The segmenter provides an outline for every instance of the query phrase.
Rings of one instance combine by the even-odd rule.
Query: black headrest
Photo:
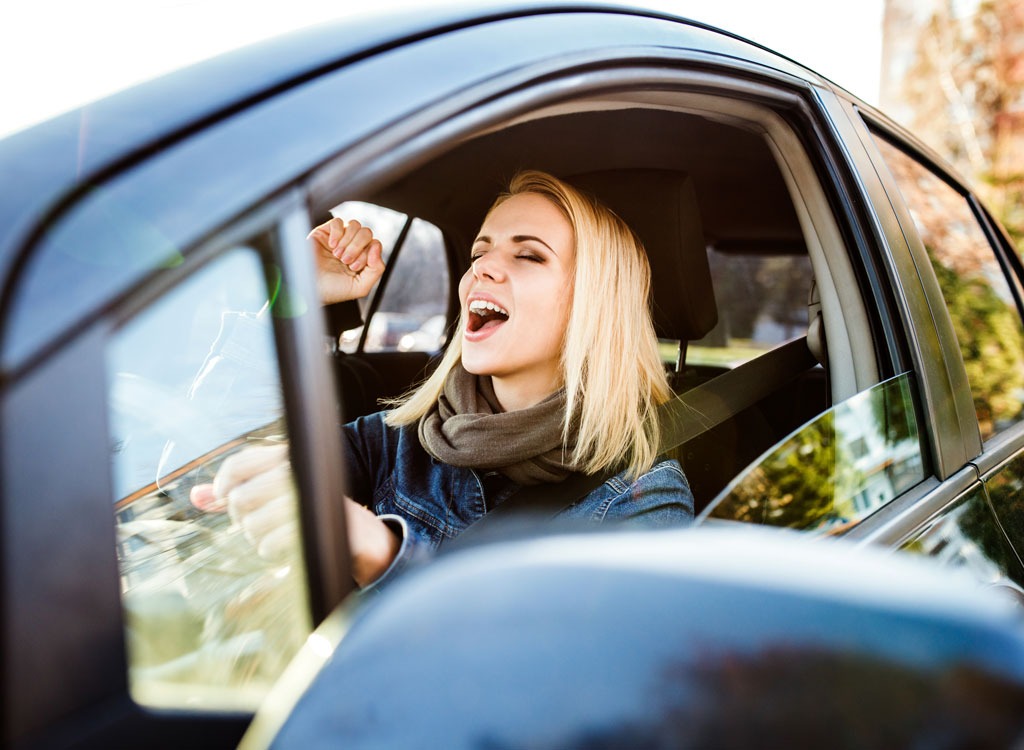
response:
[[[653,311],[655,327],[659,337],[687,341],[699,340],[714,327],[717,321],[717,311],[696,196],[690,177],[683,172],[655,169],[623,169],[566,176],[567,182],[590,193],[621,217],[633,230],[645,245],[652,271]]]

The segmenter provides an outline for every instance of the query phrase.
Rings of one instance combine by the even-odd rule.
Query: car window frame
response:
[[[809,221],[816,243],[825,240],[817,223],[825,220],[814,211],[826,211],[832,234],[845,244],[839,253],[833,245],[820,250],[827,268],[840,257],[849,267],[847,278],[855,278],[858,299],[865,308],[854,330],[867,339],[858,345],[870,348],[874,358],[871,366],[850,374],[842,401],[890,378],[912,372],[915,379],[914,407],[921,431],[925,479],[899,494],[889,505],[901,504],[925,491],[939,472],[938,450],[932,434],[920,371],[914,365],[896,299],[902,290],[894,290],[884,282],[885,236],[866,231],[871,210],[865,207],[864,192],[846,142],[835,142],[830,109],[821,103],[838,96],[806,83],[762,74],[756,81],[738,77],[726,65],[720,70],[693,71],[682,60],[678,69],[652,71],[639,63],[614,70],[592,70],[574,77],[574,91],[568,94],[559,84],[566,71],[545,81],[519,85],[512,96],[491,90],[488,106],[474,109],[465,101],[459,102],[458,116],[448,114],[442,125],[419,124],[416,138],[397,140],[402,131],[384,131],[329,163],[310,177],[308,198],[315,210],[325,210],[346,197],[372,193],[402,175],[409,164],[421,164],[425,155],[442,148],[430,135],[437,129],[449,143],[455,134],[461,139],[506,124],[510,117],[528,115],[561,104],[588,98],[588,86],[603,92],[615,91],[629,79],[631,88],[670,91],[682,99],[704,95],[741,102],[744,107],[761,107],[779,119],[775,129],[765,128],[778,164],[792,190],[806,191],[808,169],[814,176],[814,197],[801,196],[812,216],[800,216],[806,238]],[[848,309],[833,310],[828,322],[849,336]],[[861,364],[855,355],[845,360],[853,367]],[[861,521],[855,529],[870,529],[871,525]]]
[[[594,92],[627,92],[635,88],[670,92],[681,97],[706,95],[728,99],[748,107],[761,107],[775,116],[787,132],[780,143],[772,141],[772,148],[787,180],[794,180],[787,151],[797,147],[807,160],[801,168],[820,176],[843,166],[819,164],[820,159],[835,159],[837,147],[829,140],[828,127],[816,105],[817,91],[805,81],[791,80],[776,70],[773,77],[761,71],[756,80],[739,75],[724,61],[713,70],[692,70],[685,55],[679,54],[679,68],[653,69],[631,58],[623,67],[614,67],[606,60],[600,69],[578,72],[573,78],[573,91],[567,92],[562,82],[574,71],[562,69],[558,75],[522,83],[518,72],[512,82],[494,81],[485,93],[490,100],[474,109],[465,101],[448,102],[420,113],[422,118],[436,118],[433,123],[417,122],[416,137],[409,138],[403,128],[384,130],[313,172],[307,185],[315,216],[348,197],[370,194],[402,175],[409,164],[418,164],[440,147],[437,138],[449,143],[503,124],[516,115],[586,98]],[[849,355],[844,361],[859,371],[849,374],[843,397],[848,397],[883,378],[903,371],[901,347],[878,343],[880,324],[869,318],[881,307],[889,308],[889,304],[865,304],[866,294],[862,283],[857,293],[861,317],[856,329],[868,332],[870,354]],[[862,277],[855,265],[869,262],[855,219],[847,212],[847,204],[834,195],[834,189],[849,189],[845,180],[838,185],[821,179],[817,208],[825,204],[845,245],[843,261],[853,264],[847,273],[850,278]],[[851,337],[844,321],[851,311],[834,303],[825,325],[838,326],[837,344]],[[452,271],[459,277],[469,261],[458,257]],[[813,147],[806,143],[809,137],[815,138]],[[464,238],[453,238],[455,245]],[[509,91],[503,87],[515,83]]]
[[[904,323],[912,333],[914,367],[926,413],[925,426],[929,433],[935,455],[935,471],[940,480],[947,479],[982,453],[982,442],[969,384],[950,315],[917,228],[896,182],[874,140],[879,136],[935,172],[949,177],[949,169],[938,169],[942,162],[914,138],[877,113],[847,100],[844,105],[856,133],[864,158],[863,171],[873,184],[872,206],[879,228],[887,237],[894,276],[893,282],[904,299]],[[957,180],[952,181],[962,195],[966,189]],[[942,368],[935,367],[936,362],[942,362]]]
[[[288,431],[292,443],[291,460],[299,494],[310,598],[314,623],[321,621],[354,587],[349,574],[349,560],[343,515],[338,505],[330,499],[342,496],[343,480],[332,457],[342,452],[337,426],[319,400],[331,398],[333,378],[322,343],[322,316],[315,313],[273,317],[274,339]],[[106,316],[108,338],[129,318],[149,306],[181,282],[224,253],[258,235],[266,236],[270,250],[256,248],[265,272],[275,265],[280,272],[280,283],[307,307],[311,304],[318,310],[314,263],[306,237],[312,228],[301,190],[289,190],[276,197],[259,202],[244,215],[209,233],[208,237],[185,252],[182,264],[143,278],[111,307]],[[324,465],[336,468],[325,472]]]
[[[244,256],[246,265],[255,264],[254,275],[244,280],[241,273],[229,282],[236,285],[257,279],[263,285],[256,294],[267,298],[269,309],[259,332],[267,335],[274,355],[264,363],[272,366],[276,378],[279,416],[271,422],[247,427],[244,434],[233,433],[218,445],[207,444],[200,455],[180,455],[186,461],[161,478],[131,489],[126,496],[119,489],[111,496],[113,513],[118,517],[133,501],[145,499],[149,504],[170,500],[175,493],[181,503],[184,490],[165,489],[165,484],[173,486],[178,475],[188,475],[201,462],[216,466],[240,444],[252,439],[252,434],[265,435],[268,424],[294,424],[296,419],[286,401],[283,372],[290,364],[282,352],[282,339],[289,334],[288,318],[307,303],[285,276],[279,260],[281,255],[276,238],[280,223],[271,216],[260,217],[272,222],[242,220],[224,235],[247,234],[243,242],[211,242],[193,254],[183,264],[140,285],[111,315],[114,322],[105,340],[108,386],[107,404],[114,410],[113,395],[117,389],[115,364],[119,353],[124,357],[122,334],[130,332],[138,323],[151,324],[153,311],[173,309],[184,300],[192,301],[196,294],[192,285],[198,280],[225,279],[228,267],[223,262],[236,263]],[[155,678],[147,674],[153,667],[140,660],[136,642],[132,642],[132,605],[122,589],[127,654],[129,658],[129,685],[133,702],[152,710],[193,711],[197,714],[226,715],[255,712],[258,704],[251,704],[260,689],[258,680],[249,681],[250,673],[238,685],[231,679],[220,683],[203,681],[209,672],[201,667],[192,674],[203,676],[186,680]],[[290,581],[285,599],[290,607],[302,608],[294,615],[289,633],[293,646],[297,637],[309,637],[314,623],[326,616],[314,608],[311,596],[321,571],[309,567],[320,563],[308,540],[308,531],[302,529],[291,540],[298,546],[292,559],[301,565],[301,572]],[[200,528],[207,532],[198,538],[207,543],[179,548],[174,557],[203,560],[215,547],[227,548],[233,535],[211,529],[228,521],[223,514],[214,513],[202,521],[186,525],[193,534]],[[173,643],[182,621],[163,616],[148,619],[153,628],[137,627],[136,632]],[[260,558],[252,544],[233,547],[233,552],[219,558],[215,567],[240,568],[251,554],[257,564],[247,570],[250,577],[258,568]],[[299,521],[312,514],[310,499],[302,493],[303,480],[291,470],[288,477],[299,489],[291,502],[291,510]],[[134,575],[143,590],[152,580],[145,569],[156,561],[151,557],[134,563]],[[198,641],[198,647],[187,655],[202,655],[210,644],[223,649],[229,638],[215,637]],[[122,582],[129,574],[128,560],[124,559],[120,532],[124,528],[118,520],[118,560]],[[232,576],[223,574],[217,591],[226,591],[232,588]],[[155,599],[140,598],[137,602],[144,606],[150,601],[157,601],[174,586],[163,586]],[[301,467],[304,459],[289,451],[289,465]],[[265,580],[275,580],[269,568],[261,573]],[[291,434],[285,431],[285,445],[293,445]],[[291,568],[290,564],[276,567],[277,574]],[[108,463],[112,471],[117,457],[114,453]],[[151,403],[159,403],[162,395],[157,391]],[[207,616],[207,628],[218,619]],[[232,605],[218,599],[224,610]],[[263,670],[265,677],[274,672],[271,668]],[[244,232],[251,224],[255,234]],[[262,651],[272,660],[272,651]],[[108,423],[112,426],[115,420],[112,414]]]
[[[936,158],[929,155],[914,143],[900,139],[890,131],[869,127],[869,133],[888,142],[891,147],[897,149],[948,187],[963,200],[995,259],[1013,298],[1021,326],[1024,331],[1024,290],[1014,263],[1008,258],[1014,254],[1000,237],[1001,233],[995,229],[998,225],[987,211],[974,191]],[[942,323],[948,323],[953,346],[944,350],[944,358],[947,367],[959,365],[958,377],[962,372],[963,381],[971,394],[963,359],[951,317],[943,295],[939,289],[939,300],[935,301],[942,313]],[[910,224],[915,242],[923,258],[924,266],[918,266],[918,273],[923,275],[922,280],[938,289],[938,283],[931,268],[931,263],[912,217]],[[1015,432],[1021,423],[1014,424],[982,440],[972,401],[973,428],[978,432],[979,449],[972,459],[976,459],[987,451],[988,446],[1004,432]],[[905,209],[909,211],[896,184],[896,191],[892,197],[902,203]],[[875,151],[884,162],[885,158],[876,147]],[[968,419],[966,429],[970,431],[972,419]],[[940,322],[936,319],[936,328],[940,327]],[[886,175],[891,177],[886,164]],[[1016,265],[1020,267],[1019,258]]]

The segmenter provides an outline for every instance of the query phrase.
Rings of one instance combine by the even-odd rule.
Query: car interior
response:
[[[652,266],[654,319],[673,391],[691,396],[667,416],[675,438],[664,448],[682,462],[700,511],[747,465],[799,426],[878,379],[867,319],[843,240],[812,163],[791,125],[769,107],[723,96],[664,92],[625,92],[543,106],[466,135],[456,146],[425,157],[417,167],[377,184],[369,193],[333,195],[320,202],[316,223],[328,219],[327,207],[352,197],[438,226],[449,266],[448,334],[458,317],[457,282],[469,265],[468,248],[491,202],[518,168],[545,170],[594,195],[624,218],[644,243]],[[361,347],[336,354],[337,381],[346,420],[379,409],[380,400],[400,396],[428,372],[437,352],[368,351]],[[341,335],[346,315],[331,310],[332,336]],[[775,354],[795,338],[800,356]],[[697,430],[670,424],[680,420],[698,423]],[[719,376],[743,371],[729,383]],[[375,310],[373,302],[363,310],[363,320]]]

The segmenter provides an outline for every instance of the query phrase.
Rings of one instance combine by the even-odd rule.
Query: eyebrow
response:
[[[539,237],[532,235],[515,235],[511,238],[514,243],[521,243],[529,241],[534,241],[540,243],[556,256],[559,254],[551,248],[551,246]],[[474,245],[481,242],[489,244],[492,244],[492,240],[489,236],[481,235],[476,238],[473,243]]]

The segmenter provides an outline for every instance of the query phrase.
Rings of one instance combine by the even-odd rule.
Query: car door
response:
[[[963,433],[971,439],[980,439],[981,448],[971,462],[984,484],[984,492],[977,492],[979,507],[982,494],[998,519],[998,531],[974,529],[980,545],[1012,566],[1020,562],[1022,530],[1017,492],[1021,467],[1020,454],[1024,444],[1024,323],[1018,253],[975,195],[943,169],[909,148],[901,148],[884,132],[878,129],[871,132],[875,143],[908,208],[921,246],[933,271],[955,338],[945,349],[947,367],[955,372],[962,368],[965,391],[970,394],[974,413],[963,416]],[[1016,554],[1010,555],[1003,540],[1008,537]]]
[[[315,393],[333,404],[331,374],[322,355],[322,330],[304,235],[309,227],[306,209],[293,193],[259,203],[192,246],[171,244],[158,228],[161,216],[105,202],[118,187],[142,180],[148,164],[114,178],[52,220],[30,256],[11,315],[32,317],[58,305],[84,302],[39,291],[50,284],[59,289],[69,268],[98,275],[110,270],[108,263],[135,264],[136,277],[116,296],[97,296],[96,288],[82,292],[98,307],[80,315],[49,346],[20,361],[9,347],[4,393],[5,707],[9,738],[64,744],[181,743],[223,747],[234,743],[261,699],[318,620],[350,589],[339,507],[315,500],[340,494],[341,474],[299,446],[338,446],[334,422],[323,414]],[[190,491],[209,484],[225,459],[254,448],[278,452],[282,486],[277,549],[258,551],[224,509],[192,502]],[[162,211],[182,211],[166,191],[156,203]],[[179,189],[200,188],[204,178],[180,181]],[[202,219],[186,210],[180,220]]]
[[[779,524],[809,527],[931,555],[950,565],[968,568],[979,580],[1001,587],[1019,600],[1024,576],[1012,528],[1013,461],[1006,458],[1019,447],[1020,379],[1024,371],[1017,263],[976,198],[922,150],[922,146],[879,116],[842,99],[832,102],[838,127],[848,129],[846,147],[858,166],[858,178],[873,207],[864,227],[881,235],[887,245],[884,258],[900,312],[892,333],[903,338],[911,368],[894,380],[840,405],[800,430],[754,465],[718,499],[715,512],[720,517],[748,517],[769,486],[775,499],[757,506],[759,523],[774,511]],[[807,458],[825,454],[825,465],[812,476],[831,475],[822,492],[803,476]],[[779,498],[792,500],[798,501],[781,508]],[[931,471],[921,475],[922,458]]]

